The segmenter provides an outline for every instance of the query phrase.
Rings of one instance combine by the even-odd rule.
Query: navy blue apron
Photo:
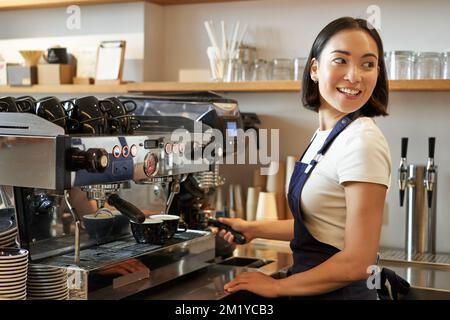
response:
[[[294,263],[290,270],[289,274],[293,274],[303,272],[319,265],[341,250],[333,246],[319,241],[312,236],[306,227],[303,218],[300,201],[301,197],[301,193],[305,183],[312,171],[320,160],[324,155],[336,137],[355,119],[361,114],[358,111],[345,116],[337,123],[328,136],[323,145],[309,165],[302,163],[301,160],[303,156],[296,162],[294,170],[290,180],[288,199],[289,205],[294,217],[294,238],[290,244],[293,254]],[[378,297],[376,290],[371,290],[367,288],[366,280],[360,280],[352,283],[344,287],[328,293],[314,296],[304,297],[290,297],[294,299],[369,299],[374,300]]]

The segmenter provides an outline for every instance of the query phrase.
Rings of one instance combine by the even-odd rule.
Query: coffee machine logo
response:
[[[234,129],[227,129],[224,137],[222,131],[217,129],[209,128],[205,131],[202,123],[198,121],[194,123],[194,132],[189,132],[183,129],[178,129],[172,132],[171,140],[179,143],[185,145],[185,152],[183,157],[173,159],[174,163],[179,164],[261,164],[260,170],[261,175],[272,175],[278,173],[279,149],[279,129],[259,129],[258,133],[253,129],[246,130],[233,128]]]
[[[71,6],[67,7],[66,12],[69,16],[66,21],[66,25],[67,29],[72,30],[77,30],[81,29],[81,8],[77,5],[69,5]]]

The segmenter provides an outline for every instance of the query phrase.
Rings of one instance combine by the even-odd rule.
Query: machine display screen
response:
[[[153,149],[158,147],[158,140],[145,140],[144,143],[144,148],[147,149]]]
[[[237,136],[237,123],[235,122],[227,122],[227,135],[235,137]]]

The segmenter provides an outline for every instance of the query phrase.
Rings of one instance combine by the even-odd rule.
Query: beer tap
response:
[[[400,206],[402,207],[404,202],[404,198],[405,192],[408,176],[408,170],[406,157],[407,155],[408,140],[407,136],[402,138],[401,147],[401,158],[399,167],[398,172],[399,195],[400,197]]]
[[[424,185],[427,191],[428,208],[431,209],[432,206],[433,194],[436,178],[436,172],[434,163],[435,141],[435,137],[431,137],[429,138],[428,147],[428,159],[426,168],[424,181]]]

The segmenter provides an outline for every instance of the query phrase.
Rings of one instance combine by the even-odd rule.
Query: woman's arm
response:
[[[347,214],[345,232],[345,248],[320,265],[305,272],[297,274],[285,279],[280,280],[280,294],[292,296],[320,294],[335,290],[344,286],[353,281],[367,279],[369,275],[367,271],[368,267],[374,264],[379,246],[379,241],[386,194],[386,186],[379,184],[359,182],[348,182],[344,185],[346,198]]]
[[[349,182],[344,185],[347,209],[347,214],[345,232],[345,248],[323,263],[305,272],[295,274],[286,278],[277,280],[256,272],[240,274],[225,286],[226,291],[233,292],[239,290],[248,290],[260,295],[272,297],[277,296],[306,296],[326,293],[340,288],[354,281],[368,278],[367,268],[375,263],[376,255],[378,249],[386,191],[386,187],[380,184],[357,182]]]
[[[235,230],[241,232],[250,241],[255,238],[262,238],[276,240],[282,240],[289,241],[293,239],[294,235],[294,219],[287,220],[267,221],[246,221],[241,219],[219,218],[220,221],[229,225]],[[218,234],[224,237],[228,242],[233,243],[234,236],[229,232],[222,231]]]

